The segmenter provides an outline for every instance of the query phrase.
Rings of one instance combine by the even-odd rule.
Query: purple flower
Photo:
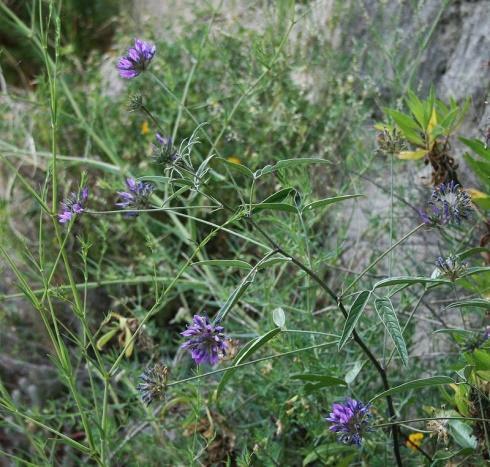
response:
[[[223,333],[224,328],[221,326],[216,326],[210,323],[209,318],[194,314],[193,322],[181,335],[189,338],[185,343],[181,345],[181,348],[189,351],[196,364],[208,363],[212,365],[216,364],[221,357],[225,355],[227,348],[226,336]]]
[[[451,254],[448,258],[438,257],[435,263],[439,274],[447,277],[452,281],[454,281],[463,275],[467,268],[467,264],[460,261],[459,257]]]
[[[433,190],[431,201],[428,203],[432,212],[428,213],[420,210],[420,215],[424,223],[428,224],[437,225],[460,224],[462,220],[468,219],[471,211],[471,198],[469,194],[460,187],[460,185],[453,181],[446,183],[442,183]]]
[[[490,340],[490,326],[487,326],[485,331],[483,335],[483,340],[484,342],[488,340],[489,338]]]
[[[334,403],[332,406],[332,412],[325,420],[333,423],[328,429],[338,434],[339,441],[346,444],[353,444],[357,446],[361,445],[364,432],[370,431],[369,423],[370,415],[369,411],[370,405],[366,405],[354,399],[347,398],[344,403]]]
[[[120,58],[117,67],[122,78],[129,79],[134,78],[147,69],[155,54],[156,48],[154,45],[140,39],[136,39],[133,47],[129,47],[127,55]]]
[[[126,178],[126,184],[129,190],[125,192],[117,192],[120,198],[120,202],[116,203],[117,206],[123,209],[131,208],[142,209],[146,207],[149,197],[155,188],[153,184],[135,180],[134,178]],[[126,216],[134,217],[138,215],[137,211],[130,210],[126,212]]]
[[[155,137],[156,141],[156,144],[153,144],[153,148],[152,155],[155,163],[164,165],[175,162],[178,158],[178,154],[173,148],[173,143],[172,138],[163,136],[160,133],[156,133]]]
[[[71,221],[75,214],[80,214],[84,212],[84,206],[86,201],[88,197],[88,189],[89,188],[85,187],[77,193],[73,192],[61,203],[61,209],[58,215],[58,219],[61,224],[65,224]]]

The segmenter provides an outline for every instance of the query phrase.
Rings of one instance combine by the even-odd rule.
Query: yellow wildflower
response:
[[[147,120],[146,120],[142,123],[141,128],[141,134],[144,135],[148,134],[149,132],[149,125]]]
[[[419,432],[409,434],[406,442],[406,446],[414,451],[417,451],[416,447],[420,446],[424,437],[424,434]]]

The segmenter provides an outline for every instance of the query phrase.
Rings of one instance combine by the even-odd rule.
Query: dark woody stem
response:
[[[307,274],[334,300],[344,317],[347,318],[348,314],[342,301],[342,298],[335,293],[315,272],[296,258],[288,253],[281,247],[250,217],[245,218],[252,228],[258,231],[266,240],[276,252],[290,258],[293,263]],[[386,371],[378,361],[374,355],[369,349],[357,332],[353,330],[352,335],[354,340],[373,364],[381,378],[384,390],[389,390],[390,386]],[[393,448],[397,465],[399,467],[403,466],[401,458],[399,442],[399,428],[397,424],[392,424],[391,428],[393,440]],[[395,422],[396,414],[394,407],[392,398],[389,394],[386,398],[390,420]],[[231,212],[235,212],[235,210],[224,202],[220,202],[225,209]],[[157,121],[147,108],[143,108],[150,118],[158,125]],[[217,199],[213,192],[212,194],[213,198]]]
[[[249,217],[248,221],[252,227],[262,234],[262,235],[277,252],[291,259],[292,262],[310,276],[336,303],[344,318],[347,318],[348,314],[343,303],[341,298],[312,270],[280,247],[268,234],[251,219]],[[384,390],[389,390],[390,386],[386,371],[378,361],[355,330],[352,333],[353,339],[366,355],[375,367],[381,378]],[[399,425],[393,424],[391,428],[393,439],[393,448],[397,465],[402,466],[399,442]],[[396,420],[396,414],[392,398],[389,394],[386,398],[390,420]]]

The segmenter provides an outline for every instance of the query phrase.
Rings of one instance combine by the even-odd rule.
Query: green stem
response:
[[[364,269],[354,280],[343,292],[340,296],[340,298],[344,297],[351,288],[358,283],[360,279],[385,257],[387,255],[393,250],[406,240],[413,235],[418,231],[426,225],[424,224],[420,224],[405,235],[398,241],[392,245],[389,249],[384,252]]]

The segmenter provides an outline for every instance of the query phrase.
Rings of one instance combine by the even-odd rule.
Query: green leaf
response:
[[[274,324],[278,327],[284,330],[285,326],[286,319],[284,311],[281,307],[277,307],[279,308],[274,309],[272,315]]]
[[[215,399],[217,400],[227,383],[231,378],[236,370],[235,366],[245,362],[246,359],[274,337],[281,332],[281,328],[275,328],[263,335],[249,342],[237,355],[234,360],[233,365],[229,367],[222,377],[214,395]]]
[[[311,373],[307,373],[301,374],[292,375],[290,379],[296,379],[309,382],[304,387],[305,392],[308,394],[312,393],[314,391],[327,387],[340,385],[341,386],[347,386],[346,382],[342,379],[326,375],[315,374]]]
[[[351,385],[357,377],[363,367],[365,362],[357,361],[354,364],[353,368],[346,373],[345,378],[344,377],[345,381],[348,385]]]
[[[383,297],[385,298],[376,299],[374,303],[377,313],[387,330],[394,343],[395,346],[401,358],[404,365],[408,367],[408,353],[399,322],[391,301],[388,297]]]
[[[393,285],[402,284],[408,285],[420,283],[421,284],[450,284],[451,281],[443,279],[435,279],[424,277],[419,277],[402,276],[398,277],[394,277],[382,280],[374,284],[373,290],[378,288],[385,287]]]
[[[469,166],[475,173],[483,182],[487,187],[490,181],[490,162],[484,161],[480,161],[473,158],[467,154],[465,154],[464,159]]]
[[[351,307],[347,318],[345,322],[341,338],[338,345],[339,351],[343,347],[352,333],[364,309],[364,308],[370,297],[371,292],[366,290],[360,293],[355,300]]]
[[[391,116],[398,126],[403,132],[408,129],[409,130],[413,130],[420,131],[421,127],[417,123],[417,122],[407,115],[401,112],[397,111],[393,109],[387,109],[388,114]]]
[[[252,205],[252,213],[254,213],[263,210],[267,210],[280,211],[297,213],[298,212],[296,207],[292,205],[285,203],[268,203],[264,202],[258,204]]]
[[[478,371],[490,371],[490,352],[480,349],[475,349],[472,354],[473,360],[475,363],[475,369]]]
[[[446,307],[447,309],[459,307],[472,307],[479,308],[490,309],[490,300],[482,298],[477,298],[473,299],[469,299],[456,301],[452,303]]]
[[[228,298],[219,311],[214,319],[214,323],[218,323],[224,319],[231,309],[238,301],[244,293],[249,286],[253,283],[257,270],[256,268],[253,268],[247,275],[240,284],[233,292]]]
[[[490,148],[485,148],[485,144],[481,141],[477,139],[469,139],[462,137],[458,138],[462,142],[480,156],[490,162]]]
[[[472,434],[473,430],[464,420],[456,419],[447,419],[449,429],[449,433],[456,443],[464,449],[470,449],[474,450],[477,446],[477,442],[476,438]],[[437,417],[460,417],[460,414],[454,410],[446,410],[435,413]]]
[[[404,383],[398,386],[392,388],[379,394],[372,398],[370,402],[373,402],[378,399],[386,396],[400,393],[421,388],[441,385],[454,383],[455,382],[452,378],[445,376],[436,376],[432,377],[414,380]]]
[[[266,166],[261,169],[257,170],[253,175],[255,179],[256,179],[264,175],[272,173],[278,170],[297,167],[306,165],[307,166],[315,164],[329,164],[330,162],[326,160],[322,159],[314,158],[300,158],[296,159],[288,159],[279,161],[275,164]]]
[[[265,268],[278,264],[286,262],[291,262],[291,258],[286,257],[282,256],[280,256],[276,257],[270,258],[264,261],[259,264],[257,264],[257,270],[265,269]]]
[[[462,260],[479,253],[490,253],[490,249],[485,247],[474,247],[457,254],[458,257]]]
[[[296,191],[293,187],[289,187],[278,191],[265,199],[261,204],[264,203],[276,203],[281,202],[288,197],[291,193],[292,192]]]
[[[428,122],[428,120],[426,121],[425,103],[420,100],[416,95],[416,94],[411,91],[410,90],[407,94],[406,102],[412,114],[413,114],[420,125],[421,128],[426,129]]]
[[[248,263],[244,261],[238,260],[203,260],[191,264],[194,266],[211,266],[226,267],[230,267],[242,269],[251,270],[252,266]]]
[[[323,199],[312,202],[304,206],[303,211],[310,210],[323,207],[332,204],[346,200],[350,199],[365,196],[361,194],[355,194],[353,195],[345,195],[328,198]]]
[[[297,379],[302,381],[315,382],[319,382],[324,383],[330,385],[340,385],[345,386],[347,385],[345,381],[339,378],[326,375],[311,373],[303,373],[301,374],[294,374],[289,377],[292,379]]]
[[[254,175],[252,171],[247,167],[241,164],[237,164],[233,162],[231,162],[224,158],[219,157],[215,157],[214,160],[226,166],[230,169],[235,170],[241,173],[247,177],[253,178]]]

